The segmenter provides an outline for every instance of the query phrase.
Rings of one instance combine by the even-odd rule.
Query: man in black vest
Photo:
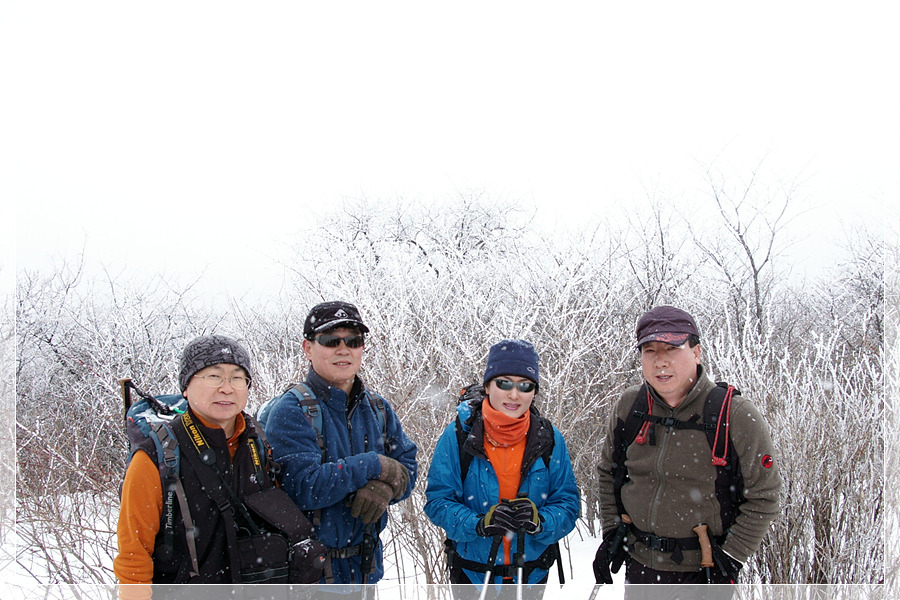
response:
[[[179,386],[190,409],[172,423],[181,452],[180,478],[184,494],[173,506],[174,534],[168,540],[161,524],[164,493],[153,440],[148,438],[140,450],[136,451],[126,472],[121,495],[121,506],[117,532],[119,551],[113,563],[116,578],[122,584],[232,583],[241,579],[234,571],[236,549],[229,538],[231,523],[206,491],[189,456],[200,439],[208,452],[203,462],[214,469],[239,500],[274,485],[274,476],[253,445],[256,432],[252,418],[243,412],[248,400],[252,369],[248,352],[235,340],[219,335],[197,337],[185,347],[180,363]],[[193,437],[182,444],[178,428],[182,422]]]
[[[712,426],[707,422],[706,399],[717,386],[708,378],[702,365],[699,330],[690,314],[672,306],[656,306],[638,320],[636,335],[644,383],[625,390],[609,421],[599,466],[600,499],[604,535],[593,565],[596,583],[612,583],[611,573],[625,563],[627,584],[680,584],[735,583],[744,562],[756,551],[778,511],[781,478],[773,458],[773,446],[768,427],[758,409],[732,388],[724,394],[723,409]],[[744,482],[734,499],[725,498],[723,480],[742,477]],[[718,431],[721,439],[712,446]]]

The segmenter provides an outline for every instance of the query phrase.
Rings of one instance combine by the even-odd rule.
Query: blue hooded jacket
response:
[[[306,382],[317,399],[322,410],[322,436],[325,447],[324,459],[318,444],[316,431],[305,415],[296,392],[290,391],[273,400],[265,415],[264,431],[273,450],[274,458],[281,466],[280,484],[297,504],[312,517],[312,511],[319,510],[321,522],[315,527],[318,540],[330,548],[343,548],[357,546],[362,542],[365,526],[360,520],[352,517],[345,498],[381,474],[380,454],[391,457],[406,467],[410,475],[408,488],[398,501],[409,498],[417,477],[417,447],[405,434],[395,413],[386,400],[384,417],[388,439],[383,439],[383,430],[370,394],[358,378],[351,393],[354,402],[348,403],[348,396],[341,390],[328,384],[311,369]],[[335,583],[362,583],[360,570],[361,556],[345,558],[332,558],[332,567]],[[383,577],[382,546],[379,542],[375,554],[375,572],[368,577],[368,583],[375,583]],[[376,526],[376,533],[380,533],[386,525],[388,516],[386,511]]]
[[[476,439],[482,431],[480,406],[474,409],[475,418],[471,420],[473,409],[466,401],[457,406],[458,417],[469,435],[464,445],[464,451],[475,451],[464,483],[461,479],[460,451],[454,422],[449,425],[438,440],[427,478],[425,513],[434,524],[444,529],[448,538],[456,543],[456,550],[462,558],[481,563],[487,563],[492,539],[476,534],[476,525],[490,507],[499,502],[499,482],[491,464],[477,447],[483,447],[483,440]],[[570,459],[563,436],[550,424],[553,433],[539,430],[550,423],[532,415],[532,424],[528,434],[524,462],[527,469],[520,484],[519,493],[525,493],[536,505],[542,521],[542,530],[535,535],[525,535],[525,562],[534,561],[552,545],[573,530],[580,513],[581,501]],[[542,437],[549,442],[550,434],[553,440],[553,448],[548,467],[537,452],[528,453],[533,438]],[[537,583],[547,576],[548,570],[535,568],[529,575],[526,583]],[[484,572],[464,570],[470,581],[481,584],[484,580]],[[514,535],[511,542],[513,564],[518,541]],[[505,564],[502,551],[498,556],[497,565]]]

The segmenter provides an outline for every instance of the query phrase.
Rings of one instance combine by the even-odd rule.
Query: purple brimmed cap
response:
[[[339,301],[330,301],[316,305],[310,310],[304,325],[304,337],[309,340],[313,340],[317,333],[334,329],[340,327],[355,328],[364,333],[368,333],[369,329],[364,325],[357,307],[350,303]]]
[[[645,343],[653,341],[658,341],[677,346],[684,344],[692,334],[699,337],[699,332],[693,317],[683,310],[670,306],[663,305],[654,308],[644,314],[638,321],[636,331],[638,349]]]

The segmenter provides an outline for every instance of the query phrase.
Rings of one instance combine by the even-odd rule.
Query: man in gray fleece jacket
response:
[[[612,583],[611,575],[625,562],[627,584],[669,583],[674,584],[736,583],[742,564],[756,551],[778,511],[781,482],[768,425],[756,407],[737,393],[731,394],[728,427],[719,427],[722,438],[731,437],[744,484],[735,519],[730,516],[717,497],[716,481],[723,452],[713,450],[704,428],[704,405],[708,394],[717,386],[707,377],[701,364],[700,336],[693,318],[687,312],[670,306],[657,306],[643,315],[637,325],[637,342],[645,384],[626,389],[611,416],[599,466],[600,499],[604,536],[593,564],[596,583]],[[627,437],[625,424],[640,393],[648,420],[644,418],[634,442],[621,442]],[[617,448],[627,447],[623,461],[627,475],[616,491]],[[727,415],[723,412],[718,421],[724,424]],[[622,533],[627,534],[624,543],[619,543]]]

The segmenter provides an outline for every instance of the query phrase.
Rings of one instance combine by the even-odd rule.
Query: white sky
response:
[[[0,167],[3,219],[1,272],[14,259],[18,268],[40,268],[85,249],[89,265],[209,278],[211,293],[242,293],[233,283],[275,288],[280,273],[272,260],[295,227],[347,198],[443,197],[473,189],[537,204],[546,221],[598,222],[657,185],[688,204],[708,165],[745,174],[764,158],[767,172],[806,179],[802,195],[817,207],[810,225],[827,245],[854,218],[878,223],[898,196],[898,37],[886,2],[775,2],[507,3],[341,2],[41,2],[3,2],[0,23]],[[16,209],[11,241],[8,198]]]

